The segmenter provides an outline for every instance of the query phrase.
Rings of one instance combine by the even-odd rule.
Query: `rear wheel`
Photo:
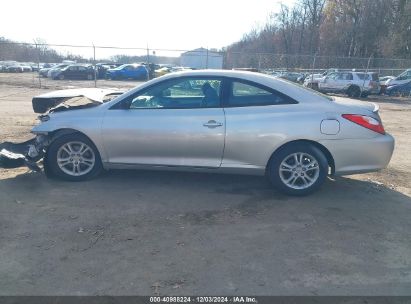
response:
[[[93,143],[85,136],[78,133],[63,135],[52,142],[47,152],[47,166],[50,172],[53,175],[65,180],[74,181],[80,181],[90,179],[96,176],[101,172],[102,168],[101,160],[98,151]]]
[[[361,93],[361,91],[359,87],[357,86],[351,86],[347,91],[347,95],[352,98],[356,98],[360,97]]]
[[[310,144],[297,143],[285,146],[275,153],[270,161],[267,169],[268,177],[271,183],[280,191],[290,195],[300,196],[309,194],[315,191],[323,184],[328,173],[328,162],[322,151]]]
[[[64,78],[65,78],[63,74],[61,74],[57,77],[59,78],[57,79],[64,80]]]

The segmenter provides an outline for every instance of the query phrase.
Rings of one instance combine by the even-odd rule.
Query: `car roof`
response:
[[[126,96],[133,94],[137,91],[156,84],[165,80],[169,80],[182,77],[198,76],[211,77],[224,77],[241,79],[242,80],[254,82],[268,87],[278,91],[291,97],[298,101],[305,102],[329,102],[328,98],[320,95],[316,92],[280,78],[276,78],[270,75],[254,72],[230,70],[217,70],[209,69],[207,70],[190,70],[170,73],[147,82],[125,93]]]

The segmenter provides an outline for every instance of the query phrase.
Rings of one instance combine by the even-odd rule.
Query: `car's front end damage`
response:
[[[21,143],[16,143],[8,142],[0,143],[0,167],[5,168],[15,168],[25,166],[29,167],[32,171],[41,171],[41,169],[38,165],[38,161],[39,161],[43,158],[45,154],[46,148],[49,142],[49,139],[47,135],[39,134],[34,138],[29,140]]]
[[[86,88],[88,89],[70,89],[51,92],[37,96],[32,99],[33,112],[41,114],[38,118],[42,124],[47,123],[50,119],[50,114],[67,111],[83,109],[98,106],[122,94],[123,91],[107,89]],[[30,169],[38,172],[43,169],[39,166],[41,160],[46,156],[48,146],[61,132],[53,133],[38,131],[40,125],[33,128],[32,132],[36,137],[20,143],[6,142],[0,143],[0,168],[16,168],[26,166]]]

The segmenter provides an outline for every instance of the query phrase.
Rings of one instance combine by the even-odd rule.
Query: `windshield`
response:
[[[407,70],[402,73],[396,77],[398,78],[406,76],[411,76],[411,69],[409,70]]]
[[[51,67],[54,69],[61,69],[66,67],[69,65],[64,64],[60,64],[55,66]]]

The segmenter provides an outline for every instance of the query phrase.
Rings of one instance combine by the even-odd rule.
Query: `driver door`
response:
[[[218,168],[221,164],[224,149],[225,131],[225,116],[221,104],[222,80],[217,78],[190,78],[167,80],[140,91],[119,102],[120,106],[107,110],[102,125],[102,132],[108,161],[114,164],[179,166],[202,167]],[[214,100],[208,98],[203,91],[204,86],[211,87],[214,91]]]

